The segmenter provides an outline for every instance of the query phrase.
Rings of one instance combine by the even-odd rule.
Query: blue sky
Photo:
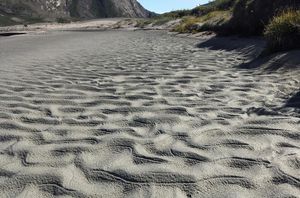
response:
[[[200,4],[203,4],[208,2],[208,0],[138,0],[145,8],[151,11],[153,11],[157,13],[162,13],[174,10],[183,9],[187,9],[192,8]]]

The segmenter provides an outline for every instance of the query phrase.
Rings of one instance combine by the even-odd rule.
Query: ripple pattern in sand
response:
[[[155,32],[111,32],[68,32],[0,39],[0,143],[0,187],[1,197],[184,197],[300,197],[300,120],[292,108],[281,108],[288,94],[298,89],[300,76],[298,72],[281,74],[277,73],[268,74],[257,71],[241,70],[235,67],[243,62],[243,56],[236,53],[217,50],[199,49],[195,47],[197,40],[185,38],[178,38]]]

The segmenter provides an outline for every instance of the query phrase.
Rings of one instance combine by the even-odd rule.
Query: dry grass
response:
[[[296,48],[300,48],[300,12],[298,9],[297,11],[293,10],[288,10],[283,12],[283,13],[279,15],[274,17],[272,21],[266,27],[264,34],[268,42],[268,47],[270,51],[275,51],[286,50]]]
[[[172,20],[174,20],[174,18],[166,16],[162,17],[157,17],[149,19],[142,19],[138,20],[136,26],[134,27],[144,28],[148,25],[153,24],[151,25],[158,26],[159,26],[167,23]]]
[[[196,29],[197,24],[201,23],[202,22],[201,18],[197,17],[194,17],[190,16],[188,17],[184,17],[180,24],[176,26],[173,30],[173,31],[181,33],[187,33],[191,32]]]
[[[181,33],[195,33],[203,31],[215,31],[221,27],[223,25],[228,22],[231,16],[231,12],[229,11],[212,11],[214,12],[209,12],[209,13],[200,17],[185,17],[180,24],[173,29],[173,31]]]
[[[206,5],[202,5],[195,8],[191,11],[193,15],[202,16],[214,11],[218,11],[231,10],[236,1],[237,0],[215,0]]]

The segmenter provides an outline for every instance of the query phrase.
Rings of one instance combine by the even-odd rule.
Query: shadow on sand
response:
[[[239,37],[214,37],[206,41],[202,42],[197,45],[197,47],[202,48],[208,48],[212,50],[213,50],[235,51],[242,54],[247,58],[252,59],[256,58],[260,55],[263,50],[265,46],[265,42],[263,39],[256,37],[249,38]]]
[[[238,67],[242,68],[247,69],[257,68],[261,68],[264,70],[270,71],[285,70],[300,68],[300,50],[293,50],[295,51],[282,52],[263,57],[261,57],[254,59],[246,64],[243,64]]]
[[[214,50],[235,51],[240,54],[246,58],[245,62],[237,66],[238,68],[247,69],[260,69],[263,71],[271,72],[278,71],[282,71],[282,72],[290,70],[291,71],[300,72],[296,69],[300,69],[300,50],[296,50],[276,53],[267,56],[263,56],[262,53],[265,48],[265,41],[260,38],[253,38],[231,37],[213,37],[213,38],[198,44],[197,47],[202,48],[208,48]],[[288,107],[293,108],[300,109],[300,90],[297,93],[287,100],[283,107]],[[267,114],[264,111],[263,114]]]
[[[274,71],[282,69],[291,69],[300,68],[300,50],[296,50],[285,52],[281,52],[274,54],[266,56],[262,56],[262,52],[265,50],[266,42],[262,38],[256,37],[251,38],[237,37],[214,37],[198,44],[197,47],[202,48],[208,48],[213,50],[235,51],[246,58],[246,60],[243,64],[236,66],[244,69],[251,69],[260,68],[264,70]]]
[[[300,91],[297,93],[288,100],[285,106],[286,107],[290,107],[300,109]]]
[[[20,35],[26,34],[27,33],[15,32],[5,32],[1,33],[0,31],[0,38],[2,36],[3,37],[7,37],[11,36]]]

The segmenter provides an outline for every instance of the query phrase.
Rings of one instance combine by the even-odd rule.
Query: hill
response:
[[[88,19],[100,18],[115,17],[130,17],[145,18],[150,16],[152,13],[145,9],[135,0],[25,0],[0,0],[0,26],[17,24],[20,23],[30,23],[42,21],[57,21],[62,22],[71,20]]]
[[[182,33],[196,33],[206,31],[212,31],[220,35],[232,35],[255,36],[259,36],[264,35],[270,43],[269,44],[274,50],[300,48],[299,39],[300,41],[300,1],[290,0],[216,0],[207,4],[199,6],[190,10],[182,10],[174,11],[157,16],[150,20],[140,21],[138,25],[144,27],[142,26],[169,24],[174,24],[171,31]],[[176,23],[168,23],[171,21],[179,21]]]

